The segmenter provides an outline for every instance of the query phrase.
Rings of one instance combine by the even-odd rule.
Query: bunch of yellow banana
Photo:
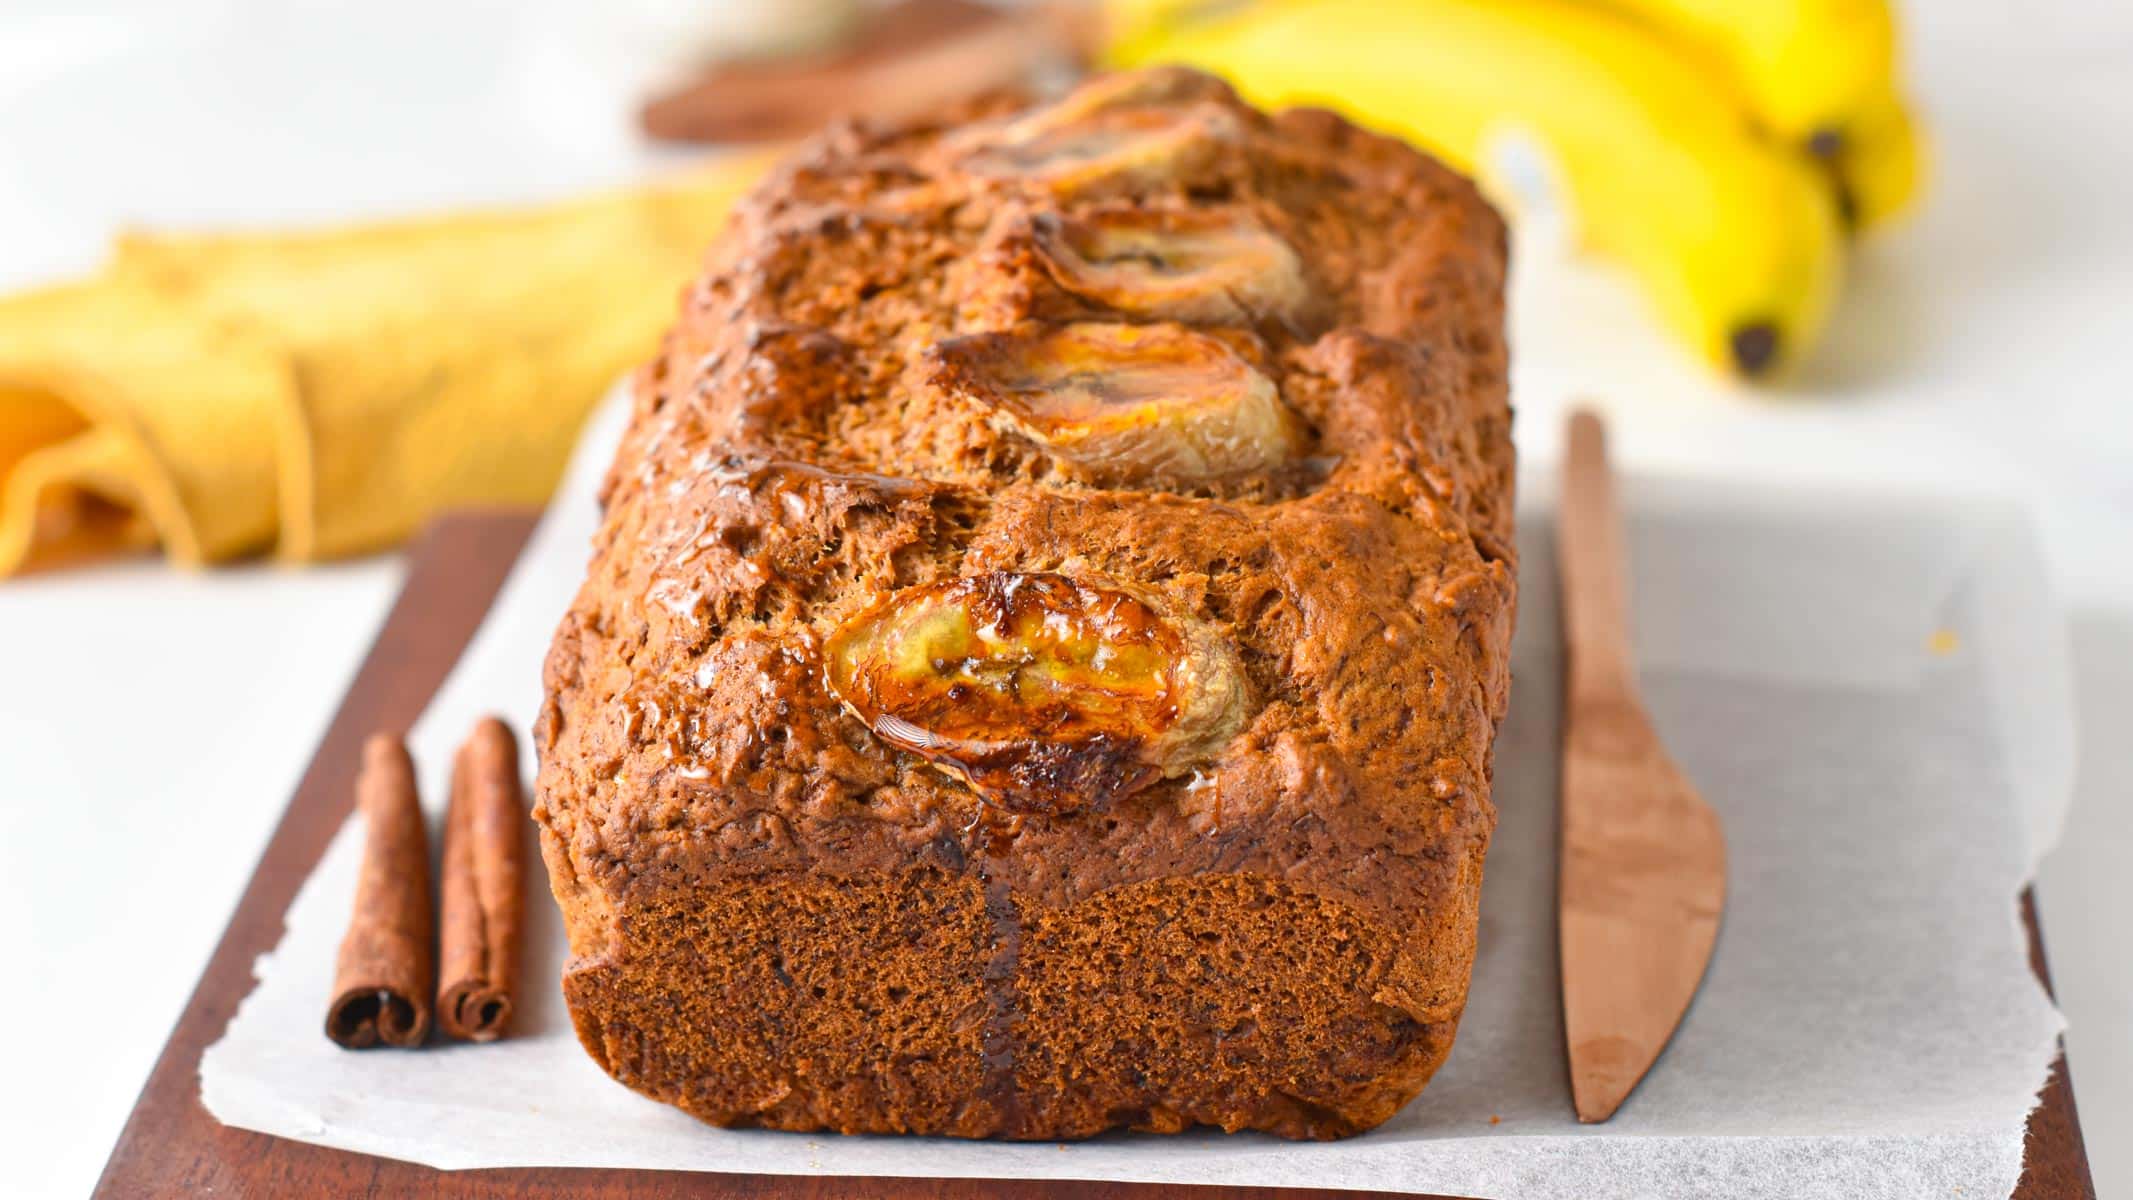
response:
[[[1521,187],[1509,149],[1523,136],[1545,150],[1579,244],[1621,261],[1639,279],[1665,323],[1721,371],[1748,377],[1772,376],[1809,350],[1827,317],[1843,273],[1848,233],[1884,222],[1904,208],[1921,184],[1919,138],[1896,83],[1894,23],[1887,0],[1104,0],[1107,58],[1120,67],[1172,60],[1215,71],[1262,105],[1319,104],[1415,142],[1471,173],[1515,210]]]

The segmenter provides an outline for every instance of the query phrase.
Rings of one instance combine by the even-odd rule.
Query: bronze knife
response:
[[[1566,1040],[1575,1107],[1580,1122],[1600,1122],[1611,1117],[1664,1049],[1699,987],[1721,922],[1726,890],[1726,854],[1720,821],[1662,746],[1638,691],[1631,649],[1622,527],[1598,417],[1584,410],[1570,417],[1557,549],[1562,586],[1566,654],[1559,907],[1559,933]]]

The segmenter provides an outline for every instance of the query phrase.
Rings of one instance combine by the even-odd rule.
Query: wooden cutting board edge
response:
[[[455,513],[438,521],[412,546],[407,581],[317,750],[113,1148],[94,1195],[114,1200],[173,1195],[283,1196],[418,1195],[456,1200],[507,1194],[544,1200],[644,1200],[711,1195],[788,1200],[822,1200],[861,1193],[887,1199],[1006,1197],[1015,1200],[1147,1200],[1182,1193],[1211,1200],[1346,1200],[1389,1193],[1245,1187],[1195,1187],[1086,1181],[896,1179],[539,1168],[450,1172],[221,1126],[199,1100],[198,1065],[206,1047],[219,1037],[252,987],[252,963],[280,940],[283,913],[349,812],[349,790],[364,739],[375,730],[403,731],[415,721],[473,634],[532,530],[536,515],[519,509]],[[2063,1052],[2029,1122],[2023,1177],[2015,1200],[2096,1200]],[[2037,975],[2050,987],[2033,899],[2025,892],[2021,906]]]

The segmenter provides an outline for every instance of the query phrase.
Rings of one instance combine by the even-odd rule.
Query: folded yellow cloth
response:
[[[735,199],[764,172],[766,156],[724,160],[663,185],[516,211],[493,211],[304,233],[122,236],[110,264],[94,279],[0,299],[0,575],[158,544],[175,561],[192,566],[270,549],[293,562],[357,553],[395,543],[437,510],[461,504],[537,504],[553,487],[585,415],[620,373],[648,356]]]

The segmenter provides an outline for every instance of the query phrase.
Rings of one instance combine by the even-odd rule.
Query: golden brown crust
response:
[[[1103,80],[1047,109],[983,103],[952,121],[884,131],[846,125],[801,150],[739,213],[638,390],[588,577],[547,659],[537,820],[574,951],[565,987],[583,1041],[617,1079],[717,1124],[1041,1138],[1204,1124],[1323,1138],[1370,1128],[1418,1091],[1448,1051],[1465,995],[1515,597],[1501,224],[1466,181],[1411,150],[1311,110],[1263,117],[1206,76],[1164,71]],[[1091,676],[1114,651],[1078,634],[1036,649],[953,622],[897,635],[965,647],[933,667],[976,687],[1113,687],[1136,720],[1198,723],[1131,742],[1133,771],[1087,770],[1071,803],[989,800],[922,738],[836,691],[824,653],[848,623],[979,589],[979,580],[1056,579],[1132,597],[1162,626],[1128,645],[1217,647],[1236,683],[1210,700],[1163,675],[1160,705],[1133,691],[1155,675]],[[1154,438],[1202,438],[1192,452],[1103,471],[955,370],[998,363],[953,347],[1050,346],[1046,331],[1125,327],[1128,341],[1241,367],[1271,383],[1280,425],[1258,419],[1253,388],[1194,412],[1092,366],[1065,372],[1112,430],[1146,402]],[[1117,253],[1090,232],[1122,207],[1192,213],[1119,225],[1232,237],[1266,267],[1216,273],[1231,303],[1195,290],[1228,241]],[[1084,743],[1126,755],[1083,698],[1041,710]],[[1234,444],[1275,427],[1276,450]]]

